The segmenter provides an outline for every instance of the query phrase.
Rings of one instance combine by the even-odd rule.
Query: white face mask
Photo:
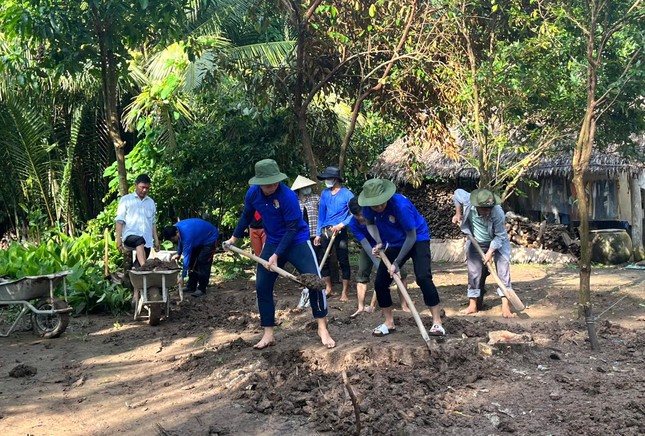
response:
[[[325,186],[328,188],[332,188],[335,184],[335,179],[325,179]]]
[[[301,188],[300,191],[303,195],[310,195],[312,192],[312,188],[310,187],[304,187],[306,188]]]

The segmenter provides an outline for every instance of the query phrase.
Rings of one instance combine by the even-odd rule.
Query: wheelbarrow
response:
[[[22,305],[20,313],[6,333],[0,333],[1,337],[7,337],[15,330],[19,322],[27,312],[31,311],[31,322],[34,333],[48,339],[59,337],[67,328],[69,321],[69,313],[73,310],[67,303],[66,277],[73,271],[65,271],[47,275],[30,276],[10,281],[0,279],[0,306]],[[62,281],[64,301],[53,295],[56,288]],[[30,302],[37,300],[35,305]]]
[[[154,326],[158,325],[163,313],[167,319],[170,313],[170,306],[169,289],[178,284],[178,276],[181,270],[177,269],[170,270],[157,270],[149,271],[129,270],[129,277],[134,289],[134,320],[147,319],[149,325]],[[179,291],[180,301],[183,301],[183,290],[180,283],[178,289]],[[147,315],[143,314],[145,308]]]

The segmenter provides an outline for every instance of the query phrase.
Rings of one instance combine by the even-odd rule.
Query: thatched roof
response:
[[[375,176],[389,179],[398,184],[410,183],[410,161],[412,155],[420,168],[416,172],[424,178],[440,178],[450,180],[459,178],[478,179],[480,174],[463,157],[455,160],[449,158],[439,150],[433,149],[423,149],[410,144],[410,141],[405,137],[397,140],[387,147],[373,166],[371,172]],[[627,158],[615,151],[602,151],[594,150],[586,174],[600,176],[607,178],[614,178],[620,174],[626,172],[633,176],[645,173],[645,163],[632,159]],[[572,177],[573,173],[572,164],[572,152],[561,152],[544,158],[539,164],[527,172],[526,176],[530,178],[557,177]],[[645,141],[638,141],[644,150],[645,150]],[[462,146],[462,156],[465,150],[466,146]]]
[[[610,179],[618,177],[621,173],[627,173],[633,176],[645,172],[645,165],[637,161],[629,159],[615,152],[593,150],[592,154],[586,174]],[[537,165],[526,173],[527,177],[533,178],[556,177],[562,177],[571,178],[573,175],[572,163],[573,159],[572,153],[562,154],[545,158]]]
[[[370,170],[373,175],[391,180],[398,184],[410,182],[409,166],[411,153],[415,155],[416,162],[421,166],[419,170],[422,176],[436,178],[453,179],[461,177],[475,179],[479,177],[478,172],[463,160],[454,160],[449,158],[442,152],[434,148],[419,148],[411,143],[408,137],[398,139],[386,148]],[[412,152],[409,147],[416,147]]]

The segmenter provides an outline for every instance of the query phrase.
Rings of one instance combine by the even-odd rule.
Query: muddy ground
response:
[[[330,351],[320,344],[310,312],[294,315],[288,312],[298,301],[300,290],[291,282],[280,278],[276,291],[278,311],[277,345],[258,352],[251,347],[261,337],[252,280],[235,280],[216,283],[203,298],[186,297],[184,303],[172,305],[170,318],[155,328],[125,317],[85,316],[74,318],[61,338],[46,341],[24,331],[0,339],[0,427],[3,435],[103,435],[126,434],[191,435],[274,435],[355,434],[358,409],[362,434],[432,435],[436,434],[645,435],[645,271],[611,268],[593,269],[592,288],[596,314],[602,314],[597,324],[601,351],[591,352],[585,326],[577,317],[578,273],[574,267],[514,265],[511,273],[519,296],[529,307],[522,316],[509,320],[502,318],[499,302],[490,291],[486,299],[487,310],[471,317],[457,314],[466,305],[464,265],[434,264],[435,280],[445,307],[448,336],[439,342],[440,353],[430,354],[410,314],[396,310],[397,332],[383,338],[372,337],[371,330],[382,321],[379,312],[350,319],[356,304],[353,288],[350,303],[341,303],[337,297],[330,299],[329,329],[339,345]],[[531,337],[527,344],[487,357],[478,352],[478,343],[487,341],[489,332],[504,329]],[[415,285],[409,288],[427,328],[432,324]],[[13,377],[8,373],[21,363],[37,369],[36,374]],[[343,371],[356,397],[356,410],[343,383]]]

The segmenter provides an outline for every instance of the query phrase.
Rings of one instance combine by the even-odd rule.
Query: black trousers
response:
[[[431,269],[431,254],[429,241],[417,241],[405,257],[399,266],[401,269],[408,259],[412,259],[416,281],[422,292],[425,304],[429,307],[435,306],[440,303],[440,300],[437,289],[433,281]],[[389,287],[393,280],[388,271],[384,262],[380,262],[377,272],[375,282],[375,289],[378,303],[381,308],[392,307],[392,302]],[[390,247],[384,252],[388,259],[391,263],[399,254],[401,247]]]
[[[192,249],[191,256],[191,260],[188,269],[188,275],[189,279],[188,286],[188,292],[195,292],[197,289],[205,291],[209,281],[211,269],[213,261],[213,256],[215,249],[215,244],[207,246],[199,246]]]
[[[343,228],[340,232],[338,232],[334,241],[334,248],[336,251],[336,255],[341,271],[341,276],[343,280],[349,280],[351,277],[351,269],[349,260],[348,239],[347,229]],[[317,253],[319,264],[331,241],[331,234],[326,227],[321,233],[321,237],[319,249]],[[329,258],[328,258],[323,266],[320,270],[322,277],[330,277]]]

